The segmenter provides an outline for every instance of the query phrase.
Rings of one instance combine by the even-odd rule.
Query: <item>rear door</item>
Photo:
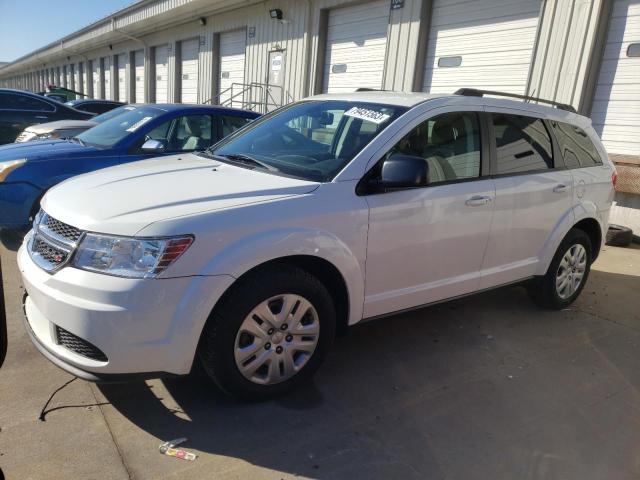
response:
[[[19,93],[9,92],[0,92],[0,145],[13,142],[23,129],[33,124],[44,123],[55,119],[56,110],[54,106],[46,101],[35,98],[30,95],[24,95]]]
[[[527,116],[522,110],[497,109],[487,117],[491,133],[492,171],[496,190],[495,207],[491,231],[484,262],[481,288],[487,288],[516,281],[534,275],[537,270],[542,252],[554,229],[567,215],[571,215],[573,180],[570,171],[565,168],[561,158],[554,158],[551,138],[546,125],[541,119]]]

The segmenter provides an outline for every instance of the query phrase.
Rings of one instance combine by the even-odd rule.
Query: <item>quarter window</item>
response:
[[[428,183],[430,184],[475,178],[480,177],[480,167],[481,161],[479,123],[476,113],[461,113],[457,112],[444,114],[434,117],[420,124],[399,141],[389,153],[398,153],[424,158],[428,166]]]
[[[523,116],[494,113],[492,117],[496,145],[497,169],[496,174],[511,174],[549,169],[554,168],[551,139],[542,120]]]
[[[602,160],[595,146],[584,130],[576,126],[561,122],[551,121],[552,128],[556,137],[567,168],[591,167],[602,164]]]

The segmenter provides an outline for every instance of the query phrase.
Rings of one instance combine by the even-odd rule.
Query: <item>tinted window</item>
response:
[[[295,103],[253,122],[240,132],[222,141],[212,153],[222,156],[230,156],[243,155],[252,157],[284,174],[315,181],[329,181],[363,149],[382,130],[407,109],[401,107],[359,102],[333,101],[310,101]]]
[[[53,106],[46,102],[30,96],[11,93],[4,93],[0,93],[0,109],[5,109],[29,111],[54,111]]]
[[[492,115],[497,153],[497,174],[508,174],[554,168],[551,141],[549,135],[542,120],[528,117],[496,113]]]
[[[73,107],[82,111],[100,114],[110,111],[114,108],[114,104],[102,103],[84,103]]]
[[[439,115],[420,124],[395,145],[389,154],[400,153],[424,158],[428,165],[428,180],[430,184],[472,178],[480,177],[480,137],[478,117],[475,113],[460,113],[456,112]]]
[[[569,168],[588,167],[602,164],[602,160],[596,148],[586,133],[581,128],[566,123],[553,121],[551,124],[559,145],[561,151],[565,161],[565,165]]]

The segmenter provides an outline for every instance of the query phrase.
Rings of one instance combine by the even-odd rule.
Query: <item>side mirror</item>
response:
[[[379,186],[384,190],[411,188],[426,186],[428,182],[428,165],[424,158],[416,156],[401,154],[394,154],[383,161],[380,177]]]
[[[141,150],[145,153],[162,153],[165,149],[165,145],[160,140],[149,139],[142,145]]]

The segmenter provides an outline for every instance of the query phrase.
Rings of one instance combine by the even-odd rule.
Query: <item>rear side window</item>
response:
[[[241,117],[225,115],[219,116],[221,123],[222,135],[221,139],[229,135],[237,130],[241,128],[251,121],[251,119]]]
[[[511,174],[543,170],[554,168],[551,138],[542,120],[524,116],[495,113],[492,115],[495,140],[496,144],[497,174]]]
[[[567,168],[571,168],[590,167],[598,165],[602,165],[602,160],[595,146],[585,131],[576,126],[562,122],[552,121],[551,123],[554,134],[556,137]]]

